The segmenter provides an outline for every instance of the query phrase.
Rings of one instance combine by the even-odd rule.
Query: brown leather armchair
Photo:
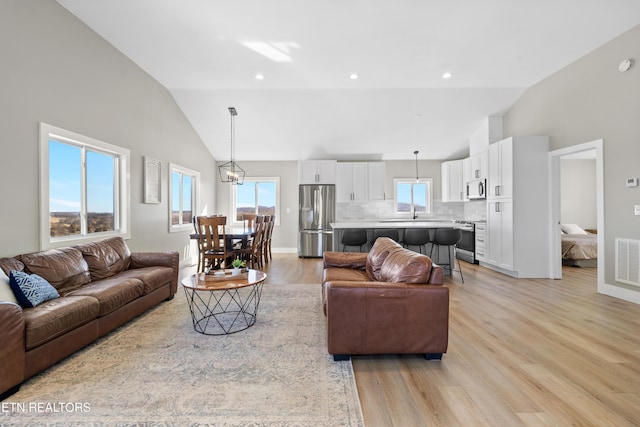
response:
[[[443,270],[428,257],[403,248],[391,239],[379,237],[369,253],[324,252],[323,302],[327,323],[327,338],[328,352],[334,356],[334,360],[344,360],[358,354],[424,354],[427,359],[440,359],[447,350],[448,333],[449,289],[443,285]]]

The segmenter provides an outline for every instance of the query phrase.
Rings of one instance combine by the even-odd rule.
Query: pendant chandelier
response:
[[[231,117],[231,135],[230,139],[231,143],[231,152],[230,161],[219,166],[219,174],[222,183],[229,183],[237,185],[242,185],[244,181],[245,172],[235,161],[235,118],[237,115],[237,110],[233,107],[228,107]]]
[[[419,182],[418,165],[418,155],[419,151],[415,150],[417,151],[414,151],[415,158],[416,174],[416,182]]]

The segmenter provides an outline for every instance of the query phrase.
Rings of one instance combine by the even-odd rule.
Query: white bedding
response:
[[[597,234],[562,234],[561,238],[562,244],[562,259],[582,260],[597,259]]]

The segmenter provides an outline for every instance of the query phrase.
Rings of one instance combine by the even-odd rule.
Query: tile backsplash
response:
[[[339,222],[354,221],[365,221],[385,219],[394,217],[394,200],[386,200],[384,201],[374,201],[352,202],[337,203],[336,210],[336,220]],[[486,201],[456,202],[442,203],[441,200],[434,200],[434,209],[433,218],[459,220],[486,220]]]

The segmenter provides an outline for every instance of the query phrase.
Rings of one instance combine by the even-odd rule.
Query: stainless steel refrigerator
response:
[[[298,252],[299,257],[322,257],[324,251],[331,251],[333,247],[333,231],[329,223],[335,222],[335,208],[336,204],[335,185],[331,184],[320,185],[314,184],[299,186],[299,229]]]

